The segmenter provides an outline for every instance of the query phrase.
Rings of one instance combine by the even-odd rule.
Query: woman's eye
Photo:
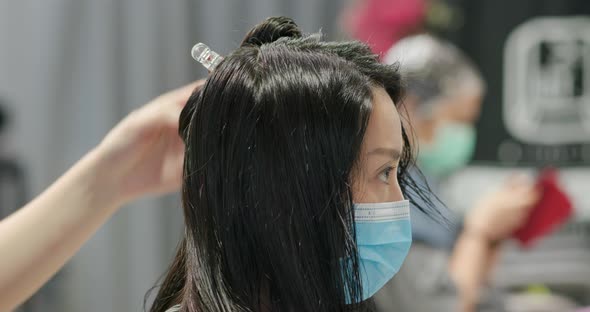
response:
[[[390,173],[391,174],[395,168],[390,166],[390,167],[385,168],[379,175],[379,179],[383,182],[387,184],[389,184]]]

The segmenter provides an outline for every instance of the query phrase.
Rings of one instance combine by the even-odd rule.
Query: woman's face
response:
[[[404,102],[408,109],[409,119],[411,120],[413,129],[418,138],[418,143],[425,144],[431,143],[434,139],[439,127],[448,123],[474,125],[479,118],[482,102],[482,93],[477,91],[470,92],[459,92],[452,96],[441,97],[434,105],[430,114],[424,114],[420,112],[418,107],[422,106],[416,96],[409,94]]]
[[[358,203],[367,203],[399,201],[404,199],[397,178],[397,172],[401,155],[404,147],[400,117],[391,98],[383,88],[373,88],[373,107],[362,145],[359,165],[360,167],[353,179],[353,202]]]

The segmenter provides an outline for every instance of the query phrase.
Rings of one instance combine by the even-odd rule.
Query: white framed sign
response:
[[[503,118],[507,129],[511,135],[527,144],[574,144],[590,142],[590,17],[546,17],[535,18],[520,25],[508,36],[504,52],[504,83]]]

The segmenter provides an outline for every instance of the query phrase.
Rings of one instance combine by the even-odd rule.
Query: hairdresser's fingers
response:
[[[156,193],[167,193],[173,191],[177,191],[181,184],[184,156],[184,145],[179,137],[161,141],[159,143],[164,145],[163,149],[167,151],[161,167],[161,178]]]
[[[158,102],[158,104],[168,108],[172,106],[177,106],[184,107],[191,94],[198,88],[203,86],[206,80],[202,79],[179,88],[162,95]]]
[[[184,157],[184,146],[180,139],[174,144],[175,146],[170,148],[176,150],[172,155],[165,167],[163,168],[164,170],[163,174],[166,185],[163,191],[168,192],[177,191],[180,186],[182,181],[182,177]]]
[[[157,118],[161,120],[167,129],[174,131],[177,131],[179,126],[179,121],[180,115],[182,111],[182,107],[178,106],[171,107],[167,110],[161,112],[158,116],[154,116],[154,118]]]
[[[167,129],[174,130],[178,129],[179,118],[183,108],[178,102],[171,101],[170,97],[160,97],[151,104],[136,111],[134,115],[134,120],[136,125],[146,130],[150,128],[156,128],[163,127]]]

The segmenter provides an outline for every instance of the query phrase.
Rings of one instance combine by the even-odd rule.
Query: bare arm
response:
[[[461,311],[466,312],[475,311],[476,306],[479,301],[480,289],[487,281],[494,267],[499,251],[498,245],[488,241],[486,237],[477,233],[470,233],[466,231],[461,234],[458,239],[454,248],[450,265],[450,271],[455,284],[459,291],[459,295]]]
[[[466,217],[464,228],[458,239],[453,251],[449,268],[450,274],[458,289],[461,303],[461,311],[466,312],[474,311],[480,298],[480,290],[488,280],[495,265],[499,254],[499,247],[502,242],[510,238],[511,234],[525,222],[533,205],[538,201],[539,195],[533,184],[524,177],[514,177],[499,190],[481,198],[477,205]]]
[[[31,295],[45,282],[49,279],[116,210],[119,205],[107,180],[99,176],[108,173],[97,152],[93,151],[72,168],[41,195],[20,210],[0,222],[0,249],[2,256],[0,260],[0,310],[4,311],[12,309]]]
[[[159,97],[147,105],[131,114],[116,126],[99,145],[85,156],[45,191],[24,207],[0,222],[0,311],[10,310],[23,302],[37,290],[66,263],[105,221],[124,204],[142,195],[166,193],[177,189],[181,181],[181,171],[184,147],[177,134],[178,116],[188,97],[197,84],[192,84]]]

